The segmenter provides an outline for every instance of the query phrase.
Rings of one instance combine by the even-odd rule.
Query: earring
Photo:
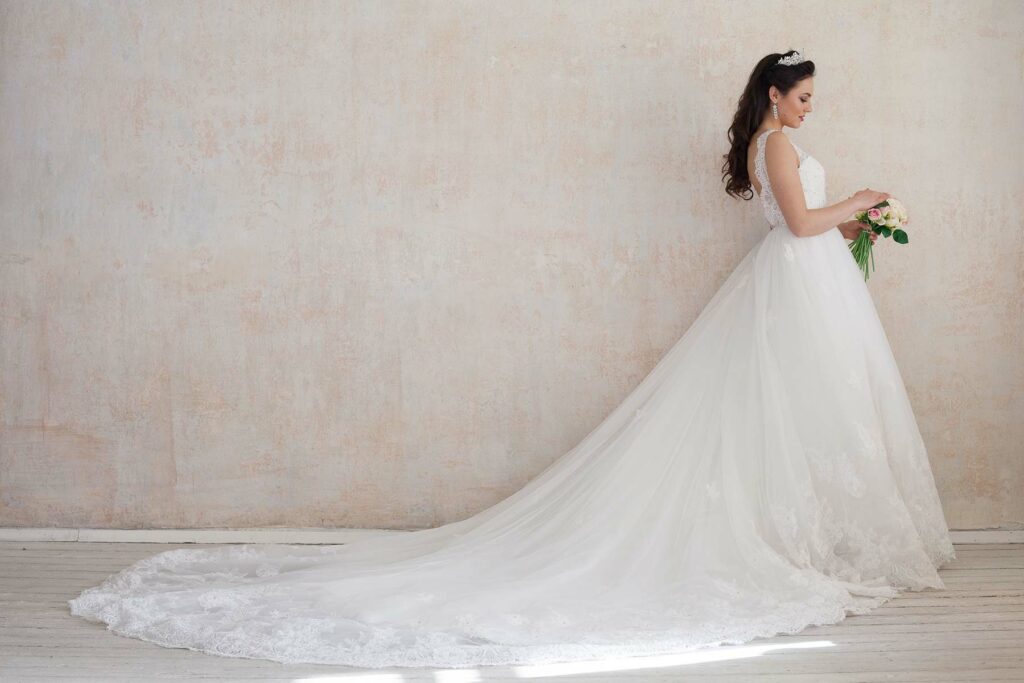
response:
[[[773,102],[772,107],[773,118],[778,120],[778,111],[777,104]]]

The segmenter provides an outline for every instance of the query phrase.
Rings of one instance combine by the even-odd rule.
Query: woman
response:
[[[118,634],[222,655],[365,666],[461,666],[544,662],[665,653],[795,631],[869,610],[905,589],[943,588],[935,568],[955,557],[922,440],[888,342],[864,281],[845,244],[864,226],[840,220],[888,196],[868,189],[826,206],[824,168],[779,132],[812,110],[814,64],[793,51],[764,57],[752,73],[732,126],[725,170],[731,195],[757,190],[771,228],[743,259],[691,326],[628,397],[591,433],[512,496],[467,519],[434,528],[327,547],[245,545],[168,551],[138,562],[70,601],[72,613],[104,623]]]

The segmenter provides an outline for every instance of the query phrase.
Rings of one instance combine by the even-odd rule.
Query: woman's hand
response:
[[[872,231],[867,223],[854,220],[850,220],[839,224],[837,227],[843,235],[846,240],[855,240],[861,231],[868,231],[871,242],[873,245],[879,236],[873,231]]]
[[[889,193],[877,191],[866,188],[855,193],[851,198],[855,201],[857,210],[866,210],[886,200],[891,196]]]

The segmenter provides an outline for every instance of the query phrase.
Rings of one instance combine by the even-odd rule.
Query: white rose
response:
[[[906,208],[900,201],[893,198],[890,198],[888,201],[890,205],[894,210],[896,215],[898,216],[901,221],[906,221],[907,217],[908,217]]]

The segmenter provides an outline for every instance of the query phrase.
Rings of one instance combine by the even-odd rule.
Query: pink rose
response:
[[[867,215],[868,219],[874,222],[880,221],[882,214],[881,210],[877,208],[873,208],[867,211]]]

